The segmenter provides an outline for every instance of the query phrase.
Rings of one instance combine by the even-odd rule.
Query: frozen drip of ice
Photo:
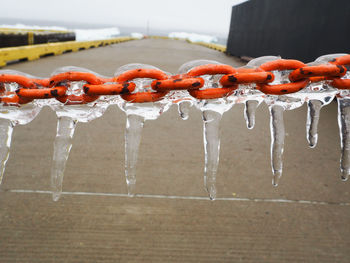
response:
[[[338,109],[338,123],[340,135],[340,139],[341,153],[340,163],[341,179],[344,181],[348,180],[350,172],[350,94],[349,90],[339,90],[337,95]],[[328,55],[322,56],[316,59],[315,63],[326,63],[331,61],[335,58],[346,55],[348,54],[330,54]],[[341,79],[350,79],[350,73],[348,70],[346,74]]]
[[[65,167],[72,147],[72,141],[75,129],[78,122],[88,122],[102,116],[108,106],[108,102],[103,96],[95,101],[85,104],[67,105],[55,100],[51,100],[50,107],[55,111],[58,118],[56,138],[54,142],[54,147],[53,160],[51,172],[51,182],[53,194],[53,200],[58,201],[61,195]],[[78,96],[83,94],[83,86],[88,82],[84,81],[67,81],[66,86],[67,84],[67,95],[74,95]],[[60,68],[53,72],[51,76],[66,72],[89,72],[98,75],[98,74],[83,68],[73,67],[68,67]],[[73,103],[75,101],[69,101]]]
[[[161,114],[169,109],[171,105],[171,102],[166,95],[165,97],[158,101],[154,102],[136,103],[120,100],[118,104],[119,108],[125,112],[127,116],[125,135],[125,172],[128,194],[130,196],[134,196],[136,188],[136,172],[138,155],[142,134],[143,127],[146,120],[156,120]],[[149,91],[153,91],[151,85],[153,79],[145,78],[137,78],[131,81],[137,85],[135,89],[132,93]],[[152,66],[143,64],[128,64],[121,67],[115,73],[116,77],[129,70],[143,68],[158,69]]]
[[[0,160],[1,164],[0,169],[0,185],[2,182],[3,177],[5,170],[6,164],[9,157],[10,152],[11,140],[12,136],[13,128],[14,127],[11,121],[7,119],[0,119]]]
[[[215,200],[217,191],[216,188],[216,176],[219,162],[220,144],[220,135],[219,131],[220,123],[223,113],[231,109],[236,102],[234,96],[230,100],[227,98],[195,100],[194,105],[202,112],[203,126],[203,139],[205,156],[204,171],[204,185],[210,199]],[[212,64],[220,64],[219,62],[207,60],[194,60],[196,61],[191,61],[181,66],[178,72],[180,74],[186,74],[193,68],[201,65]],[[202,77],[205,81],[204,86],[200,89],[215,88],[222,88],[220,81],[222,75],[203,75]]]
[[[270,116],[270,122],[271,144],[270,148],[271,154],[271,164],[273,176],[273,180],[272,182],[274,186],[277,186],[282,175],[283,161],[282,159],[284,147],[285,131],[283,115],[284,110],[282,106],[277,105],[269,106]]]
[[[348,180],[350,172],[350,97],[345,97],[347,98],[338,98],[338,122],[340,133],[341,156],[340,162],[341,178],[344,181]]]
[[[72,147],[72,141],[77,121],[69,117],[59,117],[57,124],[57,130],[56,137],[54,143],[54,148],[53,161],[51,169],[51,182],[53,194],[53,200],[58,201],[61,195],[62,191],[62,187],[65,167],[70,151]]]

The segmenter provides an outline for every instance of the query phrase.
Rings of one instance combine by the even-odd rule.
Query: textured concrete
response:
[[[64,194],[59,202],[53,202],[50,195],[43,192],[34,194],[32,190],[50,191],[49,176],[56,126],[55,113],[46,107],[29,125],[15,127],[11,153],[0,194],[0,262],[350,262],[350,206],[342,204],[350,202],[350,185],[339,180],[339,138],[336,117],[336,102],[322,109],[319,127],[319,145],[314,149],[308,149],[305,137],[306,106],[285,113],[286,133],[284,164],[284,175],[278,188],[272,188],[269,154],[270,141],[268,111],[264,104],[258,109],[256,128],[247,131],[243,117],[243,105],[237,105],[224,115],[221,125],[221,156],[218,177],[218,197],[226,199],[217,201],[197,200],[190,197],[205,197],[202,176],[203,164],[202,123],[199,111],[192,108],[189,120],[183,121],[178,117],[176,108],[172,107],[157,120],[146,122],[139,157],[137,191],[142,197],[129,198],[117,195],[127,193],[123,173],[125,116],[116,106],[110,107],[102,117],[87,124],[78,124],[64,178]],[[70,65],[85,67],[104,75],[111,76],[118,67],[133,62],[151,64],[174,74],[182,63],[195,59],[211,59],[237,66],[242,65],[240,61],[213,50],[179,41],[167,40],[141,40],[18,64],[7,67],[43,77],[48,76],[58,67]],[[185,199],[171,199],[166,196],[185,196]],[[299,200],[318,201],[313,204],[308,202],[302,204]],[[110,193],[111,195],[93,195],[88,193]]]

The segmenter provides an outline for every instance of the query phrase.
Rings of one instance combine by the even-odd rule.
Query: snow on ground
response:
[[[96,40],[112,38],[117,37],[119,34],[120,36],[120,31],[118,28],[114,27],[110,28],[96,29],[77,29],[73,30],[76,34],[76,41],[81,41]]]
[[[132,38],[135,38],[140,39],[144,38],[144,35],[142,33],[134,32],[130,34]]]
[[[168,37],[173,38],[177,38],[184,39],[188,40],[192,42],[200,42],[213,43],[217,43],[218,41],[217,37],[213,36],[200,34],[184,32],[172,32],[168,34]]]

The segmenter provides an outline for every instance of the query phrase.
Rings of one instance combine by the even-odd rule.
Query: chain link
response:
[[[256,89],[266,94],[275,95],[280,95],[298,92],[306,87],[309,83],[328,80],[333,87],[339,89],[350,89],[350,79],[341,79],[350,69],[350,55],[345,55],[332,60],[327,64],[309,66],[297,60],[280,59],[267,62],[256,68],[235,68],[229,65],[217,64],[208,64],[195,67],[186,74],[178,75],[171,75],[157,69],[141,68],[129,70],[116,77],[106,79],[89,72],[77,72],[71,71],[58,74],[46,79],[31,78],[26,76],[10,74],[0,74],[0,102],[5,106],[19,105],[28,103],[36,99],[47,99],[54,98],[65,105],[84,104],[95,101],[101,96],[120,95],[124,100],[135,103],[154,102],[160,100],[171,91],[182,90],[187,90],[191,96],[197,99],[215,99],[232,95],[239,84],[254,84],[251,89]],[[279,84],[269,84],[275,80],[274,71],[285,71],[290,69],[289,78],[290,82]],[[135,92],[136,86],[134,79],[153,79],[150,86],[152,90]],[[80,95],[66,94],[73,81],[85,81]],[[204,75],[220,75],[219,85],[215,87],[205,87]],[[4,84],[15,83],[18,87],[16,91],[6,91]]]

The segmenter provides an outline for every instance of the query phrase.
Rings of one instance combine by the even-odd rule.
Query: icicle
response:
[[[69,117],[59,117],[57,124],[57,130],[56,137],[54,143],[54,147],[53,162],[51,170],[51,182],[53,193],[53,200],[58,201],[61,195],[62,191],[62,187],[64,172],[66,164],[72,145],[72,140],[77,122],[77,121]]]
[[[255,124],[255,114],[256,110],[260,103],[256,100],[247,100],[245,103],[244,117],[246,121],[247,127],[249,129],[253,129]]]
[[[167,95],[159,101],[142,103],[135,103],[128,101],[120,100],[117,104],[120,109],[126,113],[127,117],[125,136],[125,173],[128,192],[129,196],[135,196],[136,178],[136,171],[139,147],[141,140],[143,127],[146,120],[156,120],[160,115],[168,110],[172,104]],[[132,80],[136,85],[135,91],[140,92],[153,91],[151,88],[152,79],[146,78],[137,78]],[[150,65],[131,63],[118,68],[114,76],[117,77],[121,74],[129,70],[142,68],[157,69],[157,68]]]
[[[208,193],[211,200],[214,200],[216,197],[216,175],[218,167],[219,159],[220,148],[219,125],[223,114],[210,110],[205,110],[202,112],[203,124],[203,133],[204,145],[205,157],[204,178],[204,182],[206,190]]]
[[[189,117],[189,111],[193,104],[191,101],[187,101],[185,100],[178,103],[178,111],[180,116],[183,120],[187,120]]]
[[[194,105],[202,112],[203,124],[203,139],[205,154],[204,179],[205,188],[208,193],[211,200],[216,199],[216,177],[219,161],[220,144],[219,131],[219,126],[223,113],[231,109],[237,100],[236,96],[230,96],[225,98],[202,100],[197,100]],[[185,74],[195,67],[207,64],[220,64],[220,62],[208,60],[195,60],[184,64],[180,67],[178,73],[181,74]],[[219,82],[222,76],[218,75],[203,75],[201,76],[205,81],[203,88],[223,88]]]
[[[323,105],[322,101],[318,100],[309,100],[307,103],[307,107],[308,109],[307,114],[306,129],[307,135],[307,139],[310,148],[314,148],[316,146],[318,137],[318,133],[317,129],[320,116],[320,111]]]
[[[1,163],[0,172],[0,185],[2,182],[3,177],[5,170],[6,164],[10,154],[10,150],[12,134],[14,126],[12,122],[10,120],[6,119],[0,119],[0,159]]]
[[[345,181],[349,178],[350,170],[350,99],[348,98],[338,98],[338,122],[340,133],[341,153],[340,166],[341,174],[341,178],[344,182]]]
[[[270,122],[271,144],[271,163],[273,175],[273,180],[272,182],[274,186],[278,186],[279,180],[281,178],[282,174],[283,161],[282,161],[284,146],[285,131],[284,124],[283,116],[284,108],[278,105],[273,105],[269,107],[270,115]]]
[[[128,191],[128,196],[135,196],[136,175],[136,171],[138,155],[139,147],[141,140],[144,123],[145,120],[144,117],[137,115],[131,114],[127,116],[126,128],[125,137],[125,173]]]
[[[344,181],[348,180],[350,172],[350,105],[349,90],[337,90],[338,112],[338,123],[340,135],[341,155],[340,161],[341,179]],[[326,63],[338,57],[343,56],[348,54],[331,54],[318,57],[315,62],[322,63]],[[349,70],[344,77],[341,78],[345,79],[349,79],[350,75]],[[327,100],[329,102],[333,99],[332,97]]]

